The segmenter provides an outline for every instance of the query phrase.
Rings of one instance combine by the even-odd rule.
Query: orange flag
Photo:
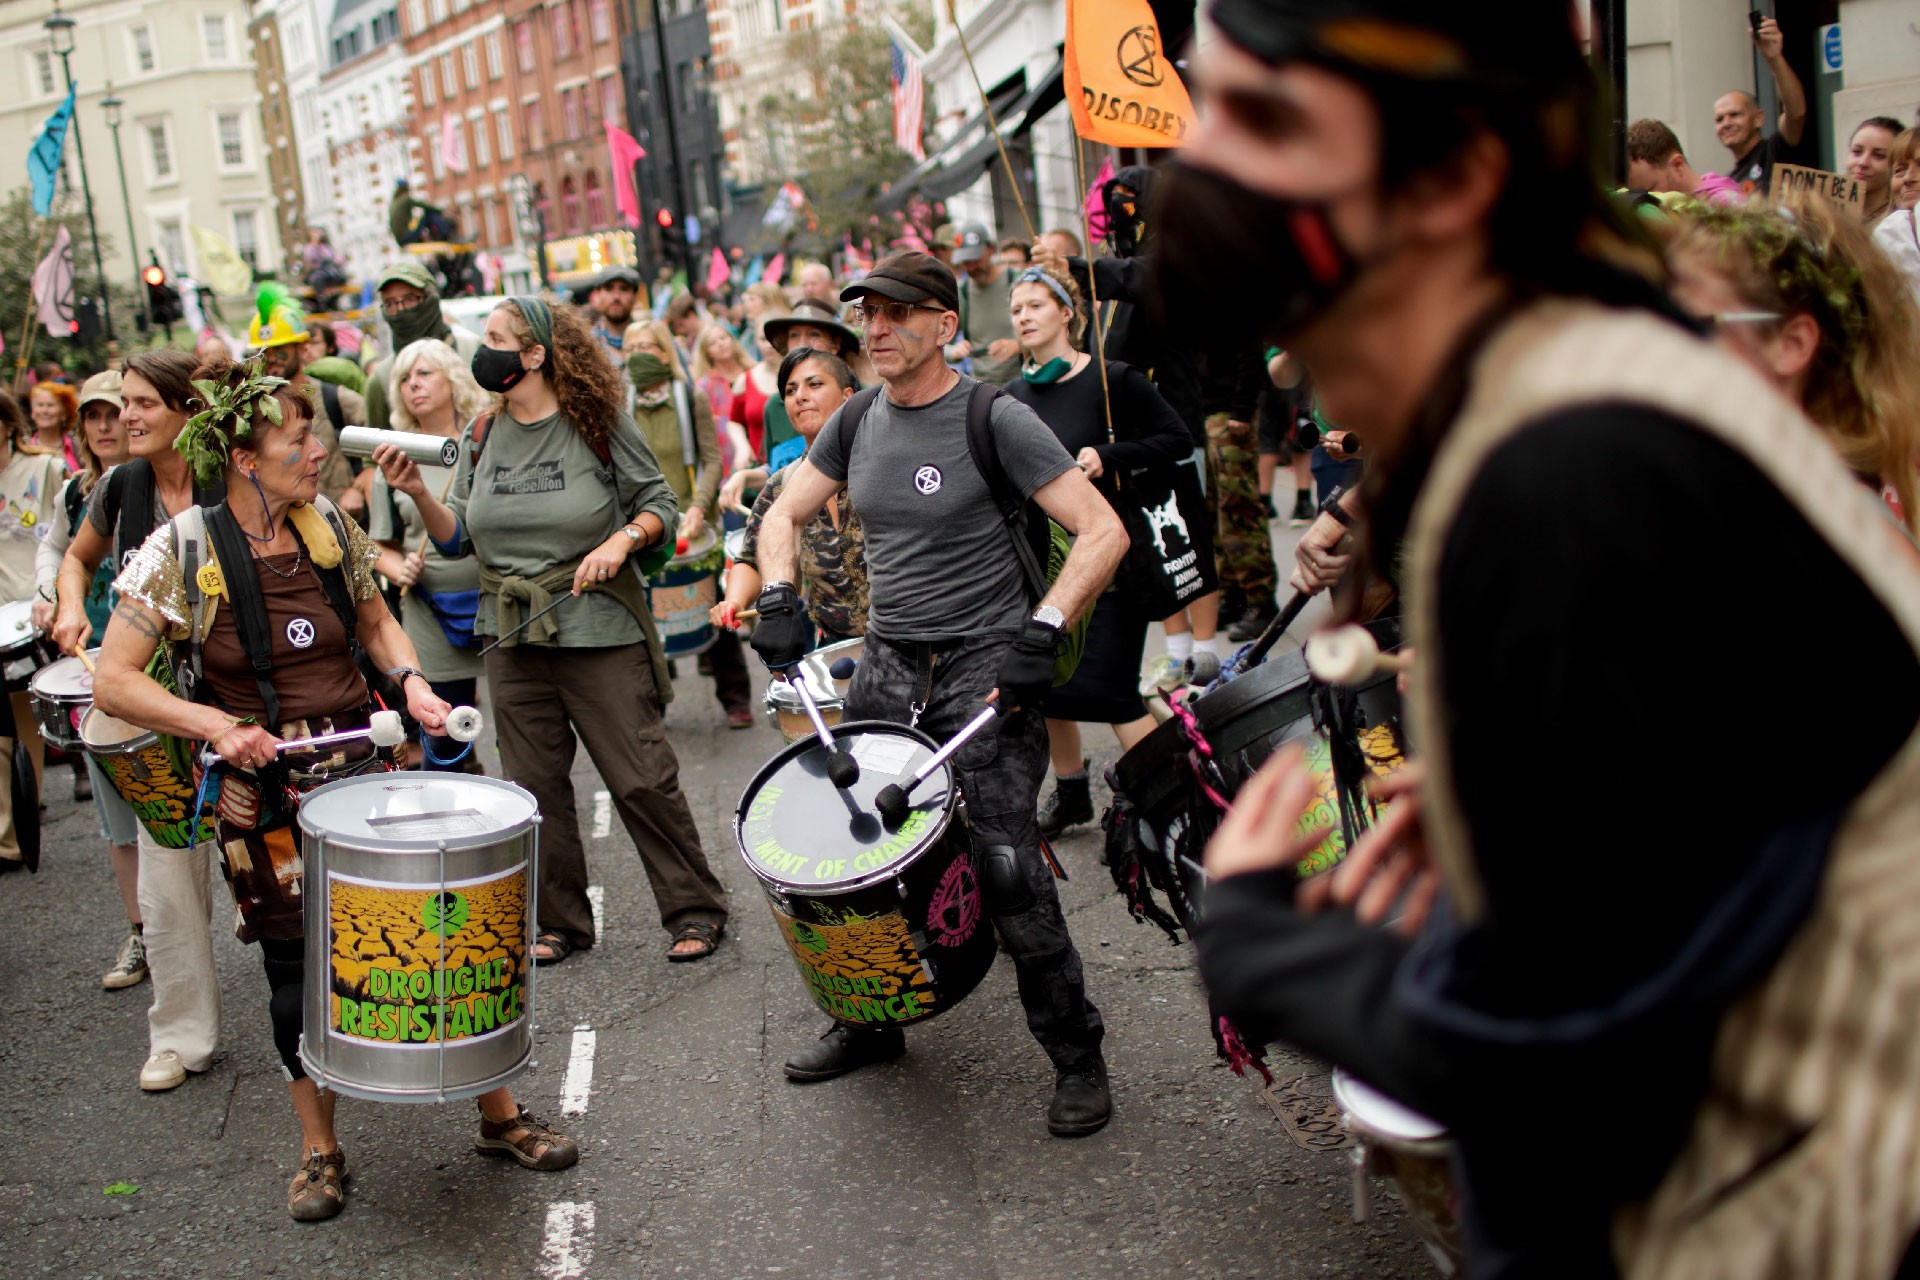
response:
[[[1148,0],[1067,0],[1067,33],[1065,57],[1065,90],[1079,137],[1112,146],[1179,147],[1194,119],[1194,108],[1162,40]]]

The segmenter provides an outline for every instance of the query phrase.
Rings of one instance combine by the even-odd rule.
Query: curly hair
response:
[[[1910,529],[1920,530],[1920,505],[1916,504],[1915,468],[1920,454],[1920,372],[1912,358],[1920,340],[1920,318],[1898,272],[1860,226],[1822,198],[1794,195],[1778,206],[1755,202],[1740,206],[1698,209],[1673,246],[1672,258],[1722,277],[1752,307],[1784,316],[1806,315],[1819,326],[1820,340],[1808,370],[1802,406],[1810,420],[1827,434],[1846,464],[1861,477],[1893,486]]]
[[[552,388],[560,408],[584,440],[597,451],[607,447],[622,412],[625,394],[620,375],[604,347],[585,322],[565,307],[552,311],[552,344],[540,372]],[[523,350],[535,344],[533,332],[517,305],[509,299],[497,308],[508,316],[508,328]]]
[[[1075,348],[1083,348],[1082,340],[1087,326],[1088,309],[1083,303],[1081,292],[1071,274],[1058,269],[1033,264],[1016,273],[1012,285],[1021,284],[1020,277],[1032,272],[1038,272],[1059,287],[1070,300],[1071,317],[1068,327],[1069,340]],[[1049,298],[1057,303],[1059,299],[1054,290],[1041,285]],[[1025,283],[1040,284],[1039,280]]]
[[[423,365],[442,372],[449,382],[456,431],[487,411],[492,399],[474,380],[469,362],[461,358],[455,350],[439,338],[426,338],[407,344],[394,358],[389,378],[388,401],[393,428],[404,431],[420,431],[420,425],[400,393],[405,380],[415,368]]]
[[[0,430],[10,447],[18,446],[31,430],[30,421],[13,396],[0,388]]]
[[[241,405],[242,412],[217,414],[202,422],[198,416],[209,409],[196,388],[189,405],[196,415],[175,440],[175,450],[185,456],[201,484],[210,483],[223,468],[231,465],[231,450],[235,447],[257,448],[257,437],[280,424],[290,425],[313,419],[314,403],[289,383],[281,383],[267,395],[250,398]],[[193,368],[193,383],[212,382],[228,395],[239,392],[249,380],[262,376],[262,362],[260,354],[238,363],[222,353],[214,353]],[[265,407],[268,399],[279,405],[279,423]]]

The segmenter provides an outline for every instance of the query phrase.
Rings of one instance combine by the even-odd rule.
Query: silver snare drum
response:
[[[791,684],[783,679],[770,680],[763,699],[767,722],[781,733],[785,741],[790,743],[814,736],[812,723]],[[825,724],[830,728],[842,722],[845,708],[844,692],[837,690],[827,665],[818,661],[821,651],[814,651],[802,660],[803,677]]]
[[[31,620],[32,602],[23,600],[0,605],[0,679],[10,691],[26,690],[30,678],[43,664],[36,641],[37,635]]]
[[[318,1085],[355,1096],[387,1101],[428,1102],[475,1096],[505,1084],[529,1068],[532,1051],[533,966],[530,962],[536,915],[538,809],[531,793],[502,780],[449,773],[396,772],[346,779],[317,788],[302,799],[299,811],[305,879],[307,981],[300,1060]]]
[[[70,656],[58,660],[36,671],[29,684],[35,716],[44,739],[65,751],[82,751],[84,746],[80,727],[93,701],[93,675],[78,657]],[[98,648],[89,651],[89,660],[97,658]]]

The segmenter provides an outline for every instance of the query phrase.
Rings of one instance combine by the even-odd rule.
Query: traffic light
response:
[[[97,342],[101,335],[100,307],[97,300],[91,297],[82,297],[76,300],[72,325],[73,340],[84,346],[90,346]]]
[[[671,210],[663,206],[656,211],[655,219],[659,228],[661,255],[664,261],[677,264],[684,262],[686,251],[686,234],[684,229],[677,221]]]
[[[183,320],[183,311],[178,289],[169,283],[166,270],[155,261],[143,270],[142,277],[147,289],[148,311],[153,324],[166,325]]]

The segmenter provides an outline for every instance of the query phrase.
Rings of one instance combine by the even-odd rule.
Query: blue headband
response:
[[[1074,307],[1069,294],[1057,280],[1039,268],[1030,266],[1015,277],[1014,284],[1033,282],[1042,283],[1056,295],[1063,309],[1072,312]]]
[[[552,351],[552,316],[548,305],[538,297],[528,296],[514,296],[509,299],[519,311],[530,328],[535,343]]]

